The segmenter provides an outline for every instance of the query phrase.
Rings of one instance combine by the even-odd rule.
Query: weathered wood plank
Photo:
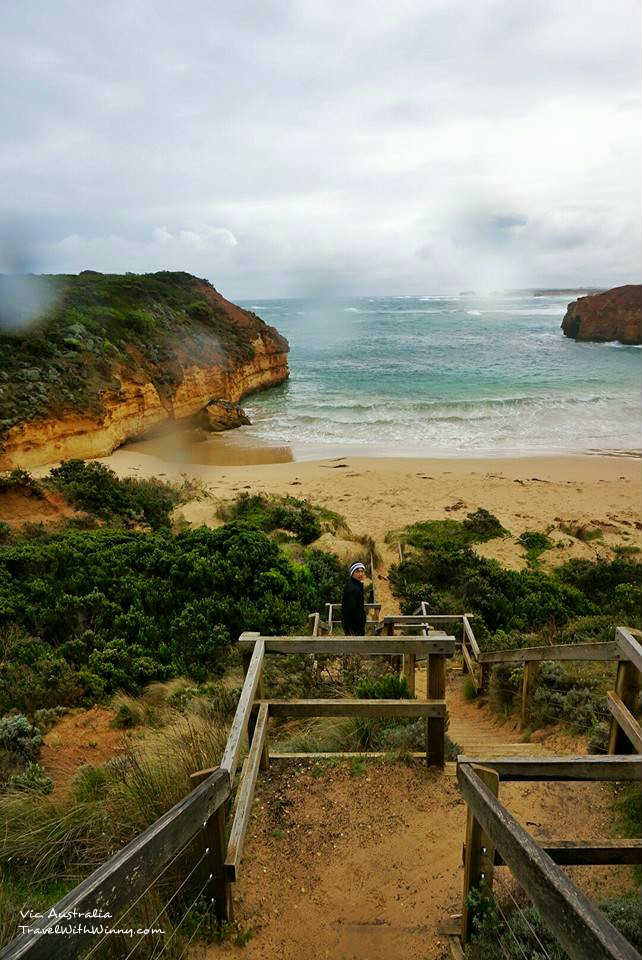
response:
[[[496,769],[502,781],[540,781],[545,780],[564,781],[642,781],[642,757],[630,755],[558,757],[541,759],[508,757],[490,758],[460,755],[457,758],[458,764],[482,764]]]
[[[616,628],[616,641],[621,652],[624,658],[631,661],[639,672],[642,672],[642,645],[639,640],[635,637],[631,631],[621,626]]]
[[[484,831],[488,835],[535,906],[546,925],[573,960],[640,960],[640,956],[632,946],[538,845],[493,794],[469,764],[458,764],[458,783],[463,796]]]
[[[422,717],[446,717],[446,705],[443,699],[430,701],[402,700],[328,699],[306,700],[277,700],[263,701],[269,704],[270,715],[281,717],[286,716],[308,717],[313,716],[349,716],[372,717],[380,716],[389,717],[401,716]]]
[[[636,753],[642,753],[642,728],[640,724],[618,695],[612,691],[607,691],[607,704],[610,711],[619,726],[626,735],[635,749]]]
[[[414,654],[404,652],[403,657],[403,676],[406,681],[410,695],[415,696],[415,683],[416,657]]]
[[[450,953],[452,960],[465,960],[465,954],[464,954],[461,942],[460,937],[456,935],[448,934],[447,939]]]
[[[601,840],[588,843],[580,841],[564,841],[546,842],[542,849],[557,865],[629,865],[642,864],[642,839],[619,839],[617,840]],[[504,861],[500,853],[496,851],[494,861],[495,865],[503,865]]]
[[[222,805],[209,820],[205,829],[205,840],[209,854],[204,861],[203,866],[205,875],[211,878],[208,886],[205,891],[205,898],[214,900],[214,911],[218,922],[225,922],[233,919],[233,908],[231,888],[226,879],[224,866],[226,831],[226,805]]]
[[[475,659],[478,659],[480,654],[480,649],[473,632],[467,615],[463,615],[463,630],[470,644]]]
[[[615,641],[581,644],[568,644],[481,652],[479,656],[479,663],[520,662],[534,660],[578,660],[597,661],[617,660],[625,659],[618,645]]]
[[[522,687],[521,712],[521,729],[527,727],[530,721],[531,708],[531,704],[536,682],[540,661],[534,660],[528,660],[524,664]]]
[[[243,736],[246,731],[257,689],[260,681],[265,651],[265,644],[263,638],[257,638],[246,641],[255,645],[245,679],[221,762],[221,767],[228,770],[231,779],[235,775],[242,744]],[[245,643],[242,636],[238,643]]]
[[[111,914],[114,918],[141,893],[162,870],[199,832],[226,800],[230,792],[230,779],[227,771],[219,769],[126,846],[103,864],[55,905],[56,916],[72,910],[87,913],[95,909]],[[52,960],[71,960],[82,953],[93,938],[91,934],[73,936],[42,933],[37,935],[24,933],[0,950],[1,960]],[[55,927],[57,922],[55,918],[50,921],[43,919],[37,925],[44,929]]]
[[[642,676],[633,662],[627,660],[618,663],[615,687],[615,693],[625,708],[632,713],[638,708]],[[609,737],[608,754],[632,753],[631,743],[627,733],[618,721],[616,717],[612,717]]]
[[[350,655],[366,657],[409,653],[427,655],[435,653],[451,657],[455,651],[455,637],[440,635],[423,637],[419,636],[401,637],[388,636],[378,637],[367,636],[357,637],[261,637],[266,652],[283,654],[302,653],[314,653],[336,657]],[[255,641],[239,640],[240,649],[248,649]]]
[[[462,907],[461,936],[463,942],[468,943],[472,934],[472,914],[468,906],[468,898],[472,888],[480,888],[485,895],[492,893],[493,881],[493,867],[495,850],[491,837],[485,835],[470,806],[467,812],[467,823],[465,847]],[[496,798],[498,794],[499,780],[497,772],[486,766],[475,765],[473,769],[477,775],[486,785]]]
[[[235,813],[230,832],[225,861],[225,871],[226,879],[230,882],[236,882],[238,878],[238,868],[242,857],[245,838],[251,810],[257,778],[266,739],[268,720],[268,705],[264,701],[259,708],[254,734],[241,781],[237,792]]]
[[[427,721],[426,744],[427,763],[443,768],[445,757],[445,725],[446,711],[441,715],[429,716]],[[428,659],[428,698],[426,703],[445,700],[445,657],[431,654]]]
[[[430,623],[434,622],[443,623],[457,623],[462,621],[464,614],[449,615],[441,614],[420,613],[422,614],[404,615],[386,615],[380,621],[381,624],[386,625],[393,623],[402,626],[420,625],[426,622]]]
[[[462,655],[475,690],[478,693],[480,689],[480,685],[475,675],[475,672],[472,660],[465,644],[462,644]]]

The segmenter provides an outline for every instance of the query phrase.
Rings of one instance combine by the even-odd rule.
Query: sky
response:
[[[532,286],[612,286],[640,280],[640,0],[374,0],[226,0],[99,0],[3,0],[0,44],[0,272],[43,272],[184,270],[206,278],[230,298],[413,295]]]

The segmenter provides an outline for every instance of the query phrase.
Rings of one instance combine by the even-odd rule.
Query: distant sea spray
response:
[[[430,455],[631,449],[639,448],[641,372],[639,348],[610,344],[577,343],[561,335],[560,323],[572,295],[530,296],[523,294],[487,298],[426,295],[422,297],[356,298],[342,301],[264,300],[245,303],[290,340],[290,381],[277,388],[249,398],[245,404],[254,425],[243,429],[249,438],[291,446],[298,456],[315,455],[321,446],[402,455],[406,453]]]

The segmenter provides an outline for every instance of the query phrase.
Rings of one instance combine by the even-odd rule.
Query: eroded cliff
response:
[[[215,400],[237,402],[251,392],[278,384],[288,378],[287,341],[257,316],[229,302],[207,282],[183,273],[114,276],[86,272],[77,276],[33,278],[56,288],[56,304],[36,326],[0,335],[0,466],[5,469],[15,466],[30,467],[72,457],[85,458],[105,455],[127,440],[138,437],[167,421],[189,418]]]
[[[593,295],[582,297],[570,303],[562,323],[562,329],[565,335],[579,341],[593,341],[600,342],[619,341],[625,344],[640,344],[642,340],[642,285],[626,285]]]

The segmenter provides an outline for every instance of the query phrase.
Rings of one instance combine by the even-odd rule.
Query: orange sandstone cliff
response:
[[[28,468],[62,459],[98,457],[170,420],[184,420],[203,410],[212,401],[237,402],[254,391],[277,385],[288,378],[288,341],[256,315],[229,302],[206,281],[181,273],[114,276],[86,271],[77,277],[33,278],[55,289],[55,304],[44,319],[32,325],[16,324],[11,332],[0,330],[0,465],[4,470],[17,466]]]
[[[562,329],[565,335],[579,341],[595,341],[600,342],[617,341],[633,345],[642,343],[642,285],[627,285],[614,288],[604,292],[583,297],[570,303],[562,323]]]

